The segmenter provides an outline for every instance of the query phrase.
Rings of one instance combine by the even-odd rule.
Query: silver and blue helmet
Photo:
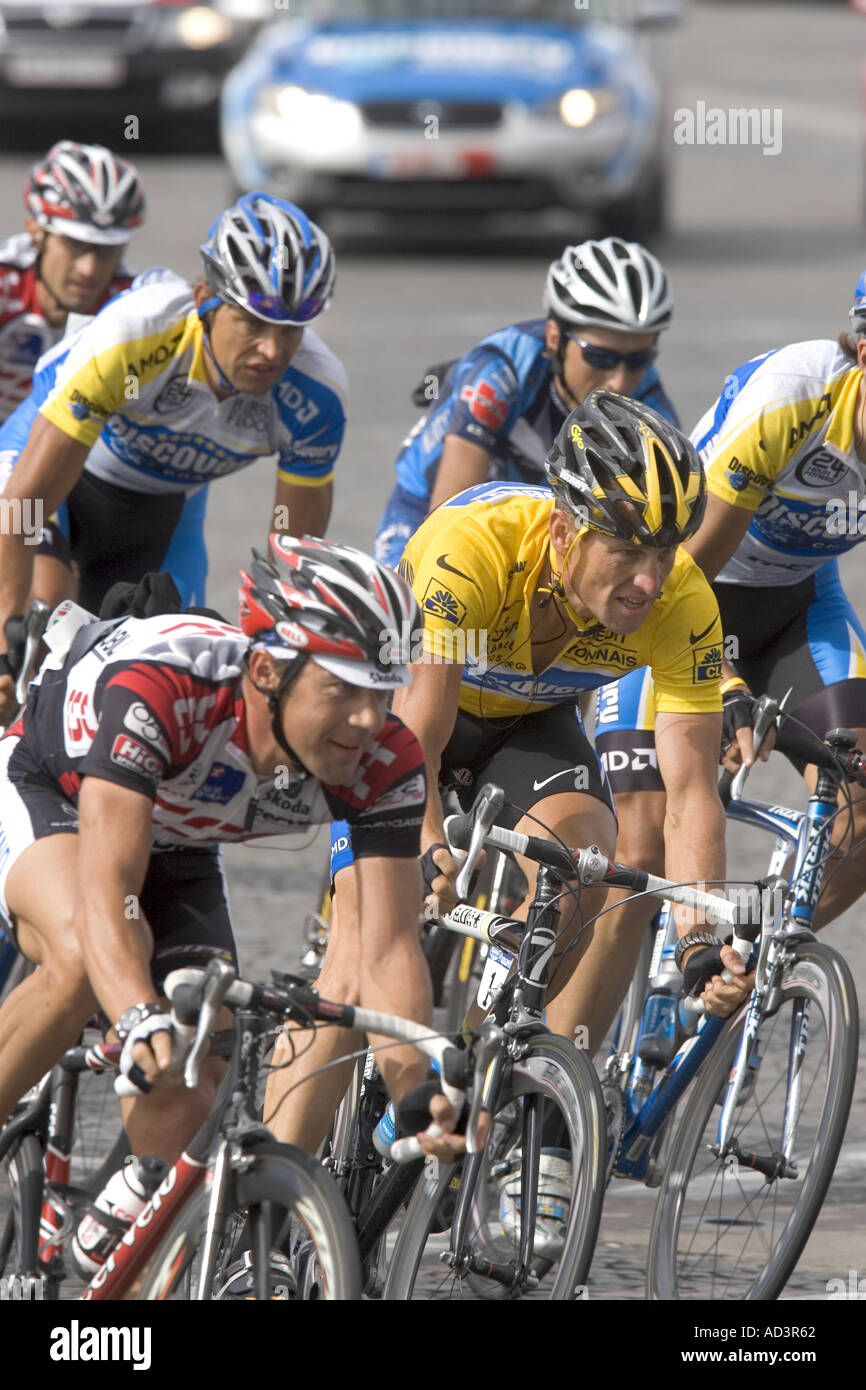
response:
[[[199,308],[202,315],[222,302],[234,305],[267,322],[303,326],[317,317],[330,305],[336,277],[334,252],[325,233],[297,206],[263,192],[253,192],[242,197],[214,222],[202,251],[205,278],[215,294]]]

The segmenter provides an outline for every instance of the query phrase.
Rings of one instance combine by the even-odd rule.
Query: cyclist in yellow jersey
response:
[[[401,565],[425,616],[424,654],[409,688],[396,694],[395,711],[414,731],[426,753],[429,792],[421,847],[440,871],[431,886],[442,904],[453,903],[455,866],[444,845],[441,802],[435,792],[439,775],[449,770],[471,798],[475,784],[489,780],[505,787],[511,824],[523,832],[556,834],[571,845],[595,843],[612,856],[617,827],[610,790],[580,721],[578,695],[645,663],[651,666],[658,694],[656,733],[659,764],[668,793],[665,828],[667,872],[673,879],[708,881],[724,878],[724,816],[716,791],[721,717],[722,630],[717,606],[703,574],[678,545],[697,529],[705,508],[705,487],[699,460],[689,441],[653,411],[632,399],[597,390],[567,418],[546,464],[551,490],[486,484],[457,496],[428,518],[408,544]],[[552,1028],[569,1037],[583,1024],[595,1046],[612,1018],[634,968],[634,950],[610,937],[603,917],[563,959],[548,1016]],[[692,944],[707,967],[704,997],[711,1010],[725,1014],[745,996],[741,982],[722,983],[720,963],[742,976],[733,952],[703,931]],[[584,891],[579,913],[565,901],[560,951],[601,904],[601,894]],[[686,912],[677,910],[681,936],[696,925]],[[531,886],[532,866],[522,863]]]

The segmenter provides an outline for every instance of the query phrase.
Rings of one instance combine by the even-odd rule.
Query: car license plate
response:
[[[372,157],[369,166],[370,174],[374,177],[389,179],[424,178],[449,177],[457,171],[453,154],[449,151],[438,151],[428,147],[417,150],[407,150],[397,151]]]
[[[60,88],[113,88],[121,85],[127,76],[127,62],[122,56],[112,53],[36,51],[7,55],[4,69],[7,82],[13,87]]]
[[[490,1008],[496,996],[505,984],[514,960],[513,955],[491,944],[485,966],[483,975],[478,989],[477,998],[478,1006],[483,1009]]]

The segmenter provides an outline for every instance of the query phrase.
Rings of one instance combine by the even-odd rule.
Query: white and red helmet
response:
[[[54,145],[43,160],[34,165],[25,184],[24,198],[27,211],[45,231],[66,235],[84,242],[107,245],[122,245],[130,240],[134,229],[144,221],[145,201],[140,178],[134,165],[102,146],[63,141]]]
[[[400,576],[357,549],[311,537],[298,538],[275,534],[270,537],[273,564],[254,551],[250,573],[241,572],[239,625],[255,647],[262,647],[279,660],[292,660],[305,655],[350,684],[382,689],[406,687],[411,678],[408,666],[423,623],[411,588]]]

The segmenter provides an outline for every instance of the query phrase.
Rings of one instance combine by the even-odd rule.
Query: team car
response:
[[[0,116],[19,122],[47,117],[63,117],[64,133],[85,139],[90,136],[89,120],[137,113],[145,125],[170,121],[177,136],[179,115],[215,125],[219,92],[225,73],[240,57],[261,19],[274,13],[269,0],[216,0],[212,3],[191,4],[173,0],[0,0]]]
[[[619,0],[293,0],[288,15],[264,27],[223,88],[221,122],[223,147],[239,189],[264,188],[298,203],[314,217],[332,209],[481,213],[562,207],[599,213],[606,228],[624,236],[642,237],[660,230],[664,214],[665,156],[663,88],[637,23],[613,23],[624,14]],[[678,18],[680,5],[653,0],[646,17],[653,22]]]

